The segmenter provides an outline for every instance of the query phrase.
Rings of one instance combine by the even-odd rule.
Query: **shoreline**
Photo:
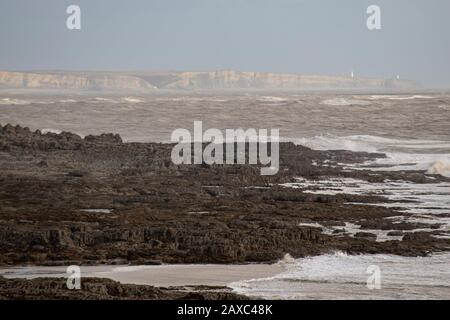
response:
[[[86,266],[81,268],[81,285],[83,290],[69,290],[65,287],[67,274],[64,267],[40,267],[34,266],[6,268],[0,269],[0,295],[14,293],[17,288],[27,288],[27,293],[39,299],[54,297],[78,298],[82,295],[90,294],[97,289],[90,287],[93,283],[106,287],[108,293],[96,298],[106,299],[118,297],[109,290],[116,286],[163,292],[155,299],[185,299],[191,295],[216,299],[218,294],[233,299],[286,299],[299,300],[322,299],[328,300],[343,299],[439,299],[450,296],[449,285],[445,284],[447,267],[450,257],[450,253],[435,254],[428,257],[404,257],[393,255],[348,255],[342,252],[305,258],[298,260],[287,259],[274,264],[223,265],[201,264],[143,266],[117,265]],[[382,269],[382,279],[378,290],[369,287],[367,269],[375,265]],[[50,292],[39,290],[48,282],[58,289]],[[430,281],[429,274],[433,274],[434,280]]]
[[[237,265],[195,264],[160,265],[148,266],[112,265],[86,266],[81,266],[81,276],[91,278],[104,278],[116,281],[122,284],[145,285],[159,287],[202,286],[227,286],[227,284],[238,281],[249,280],[270,277],[281,273],[285,270],[280,262],[275,264],[245,264]],[[29,266],[23,267],[0,268],[0,275],[8,279],[62,278],[67,276],[66,267],[54,267]]]

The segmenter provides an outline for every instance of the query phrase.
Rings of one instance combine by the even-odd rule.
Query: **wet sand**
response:
[[[192,264],[190,265],[169,265],[147,266],[113,266],[109,265],[99,266],[86,266],[81,268],[82,277],[108,278],[119,282],[123,284],[128,284],[149,285],[162,287],[192,285],[224,286],[232,282],[260,278],[271,277],[284,271],[283,265],[278,264],[216,265],[200,265]],[[29,279],[41,277],[66,277],[66,267],[37,267],[21,267],[0,269],[0,275],[9,278],[24,278]]]

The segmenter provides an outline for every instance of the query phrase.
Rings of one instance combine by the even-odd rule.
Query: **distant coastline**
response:
[[[0,71],[0,89],[69,90],[94,91],[133,91],[145,93],[149,93],[161,90],[183,90],[187,91],[200,90],[320,90],[355,91],[391,91],[395,92],[417,90],[421,88],[419,84],[413,80],[373,78],[345,76],[308,75],[260,72],[247,72],[228,70],[220,70],[216,71],[204,71],[186,72],[164,71],[128,72],[115,72],[91,71],[87,72],[75,71],[40,71],[26,72]]]

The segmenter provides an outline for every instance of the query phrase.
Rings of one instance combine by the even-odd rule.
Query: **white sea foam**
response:
[[[402,240],[403,236],[404,235],[396,236],[389,235],[390,232],[395,230],[389,230],[367,229],[361,229],[361,226],[353,223],[345,222],[345,226],[325,226],[318,223],[300,223],[299,226],[320,228],[323,234],[337,236],[335,237],[344,236],[349,236],[353,237],[360,232],[370,233],[376,236],[375,241],[380,242],[395,240]],[[339,233],[335,233],[335,231],[340,231]]]
[[[27,100],[20,99],[2,98],[4,99],[0,99],[0,105],[26,105],[31,104],[31,101]]]
[[[69,103],[67,104],[72,103],[77,103],[78,101],[74,99],[62,99],[58,101],[61,103]]]
[[[412,216],[404,216],[400,215],[394,218],[396,222],[407,222],[414,223],[418,222],[428,224],[440,224],[440,228],[424,228],[421,230],[411,230],[405,232],[426,231],[437,231],[442,236],[450,235],[450,218],[446,216],[450,213],[450,183],[441,182],[437,183],[418,184],[405,181],[391,181],[387,180],[381,183],[369,182],[362,180],[347,178],[325,178],[317,180],[307,180],[299,177],[296,182],[283,184],[282,186],[299,189],[306,193],[334,195],[341,194],[381,196],[389,200],[389,202],[373,203],[355,203],[353,204],[382,206],[413,214]],[[372,233],[377,236],[377,241],[400,240],[402,237],[392,237],[387,234],[390,230],[360,230],[360,226],[347,223],[345,227],[328,228],[318,225],[309,225],[312,226],[321,227],[324,234],[332,234],[335,229],[344,229],[346,233],[353,235],[361,231]]]
[[[123,97],[122,100],[129,103],[142,103],[143,101],[142,99],[134,97]]]
[[[110,213],[113,212],[109,209],[82,209],[79,211],[90,213]]]
[[[375,146],[372,146],[364,141],[360,141],[359,136],[338,137],[333,135],[321,135],[310,138],[302,138],[295,141],[298,144],[317,150],[346,150],[355,151],[376,152],[377,150]]]
[[[390,202],[382,205],[391,206],[402,207],[411,212],[415,208],[428,208],[432,212],[431,208],[448,210],[450,213],[450,183],[446,182],[419,184],[406,181],[394,181],[386,180],[381,183],[370,182],[362,180],[349,178],[331,178],[323,177],[323,179],[315,180],[308,180],[301,178],[297,178],[296,182],[283,184],[282,186],[301,189],[306,193],[336,195],[341,194],[383,196],[394,202]]]
[[[331,98],[333,99],[328,99],[321,102],[321,104],[331,106],[353,106],[351,105],[360,106],[367,106],[371,104],[371,103],[372,102],[359,99],[347,98]]]
[[[60,134],[62,131],[58,129],[48,128],[44,128],[46,129],[42,129],[41,131],[43,134],[50,133]]]
[[[289,264],[284,263],[288,270],[274,277],[235,282],[228,285],[236,292],[252,297],[274,299],[441,299],[450,298],[450,271],[448,267],[450,260],[450,254],[441,254],[428,257],[418,257],[414,258],[389,255],[362,255],[354,256],[337,251],[337,253],[307,258],[299,259]],[[378,266],[381,272],[381,290],[370,290],[367,286],[369,266]]]
[[[108,103],[115,104],[122,102],[120,99],[116,99],[103,97],[95,97],[95,98],[88,100],[87,101],[87,102],[92,103],[99,103],[97,104],[103,103],[101,104],[106,103],[104,104]]]
[[[45,99],[41,100],[31,99],[8,98],[1,98],[0,101],[0,105],[12,105],[25,106],[33,104],[39,104],[48,105],[56,103],[56,101],[54,100]]]
[[[268,102],[277,103],[290,101],[284,97],[272,96],[261,96],[258,100],[262,102]]]
[[[397,217],[398,220],[404,220],[412,222],[417,222],[418,215],[430,224],[439,223],[443,225],[438,230],[442,232],[441,237],[450,234],[450,220],[445,216],[450,213],[450,183],[446,182],[427,183],[425,184],[402,181],[386,181],[378,183],[346,178],[330,178],[324,177],[317,180],[311,181],[299,178],[295,183],[285,184],[286,187],[299,188],[308,193],[325,194],[335,195],[340,194],[367,195],[383,196],[391,201],[385,203],[367,204],[365,205],[380,205],[385,207],[398,208],[415,216],[410,217]],[[420,170],[427,174],[437,174],[448,177],[450,176],[450,141],[418,140],[409,140],[388,138],[366,135],[358,135],[339,137],[331,135],[327,135],[299,140],[299,143],[315,149],[325,150],[336,149],[342,149],[354,151],[379,152],[385,153],[387,157],[368,161],[362,164],[340,164],[351,170],[369,169],[373,171],[408,170]],[[386,235],[379,232],[370,231],[377,234],[377,240],[388,239]],[[331,231],[324,228],[324,232]],[[351,230],[345,230],[352,234]]]
[[[346,150],[355,151],[378,152],[387,152],[397,150],[397,151],[402,150],[406,151],[429,150],[436,149],[434,150],[448,149],[450,152],[450,141],[414,139],[397,139],[366,135],[361,135],[339,136],[328,134],[298,139],[294,142],[318,150]]]
[[[373,95],[369,97],[369,99],[374,100],[384,100],[382,99],[391,100],[406,100],[425,99],[430,99],[434,98],[432,96],[420,95]]]
[[[356,135],[339,137],[334,135],[322,135],[309,138],[296,139],[296,143],[309,147],[316,150],[347,150],[359,152],[372,152],[385,153],[387,157],[369,161],[360,165],[348,165],[349,168],[356,169],[365,169],[369,168],[374,171],[387,170],[423,170],[430,174],[440,174],[444,176],[449,176],[450,154],[450,141],[414,139],[397,139],[366,135]]]
[[[427,171],[428,174],[438,174],[446,177],[450,177],[450,157],[449,159],[437,160]]]

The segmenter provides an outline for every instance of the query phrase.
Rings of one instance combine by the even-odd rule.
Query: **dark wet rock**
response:
[[[404,232],[402,231],[391,231],[386,234],[389,236],[403,236],[404,234]]]
[[[359,232],[354,235],[355,238],[362,238],[367,239],[376,240],[377,236],[376,234],[365,232]]]
[[[433,224],[405,222],[396,222],[389,219],[374,219],[372,220],[361,221],[357,223],[360,223],[361,229],[365,229],[394,230],[399,230],[408,231],[416,229],[439,229],[442,225],[438,223],[437,224]]]
[[[321,224],[327,227],[344,227],[346,225],[344,221],[340,221],[333,220],[329,221],[321,221]]]
[[[88,278],[83,278],[81,282],[81,290],[68,290],[65,278],[39,278],[30,280],[22,279],[6,279],[0,276],[0,300],[4,299],[21,300],[39,300],[43,299],[50,300],[54,299],[63,300],[125,300],[129,299],[138,300],[235,300],[247,300],[244,296],[232,293],[230,289],[223,287],[213,287],[203,286],[199,287],[167,288],[159,288],[151,286],[141,285],[122,284],[108,279]]]
[[[77,170],[72,170],[74,171],[69,171],[67,174],[67,176],[72,177],[83,177],[89,174],[88,173],[87,171]]]
[[[429,233],[423,232],[414,232],[410,233],[406,233],[404,236],[403,240],[406,241],[417,241],[415,240],[427,241],[431,239],[431,235]]]
[[[100,144],[119,144],[123,142],[121,137],[117,134],[113,134],[109,133],[110,134],[102,134],[97,136],[91,135],[85,136],[84,140],[91,143]]]

